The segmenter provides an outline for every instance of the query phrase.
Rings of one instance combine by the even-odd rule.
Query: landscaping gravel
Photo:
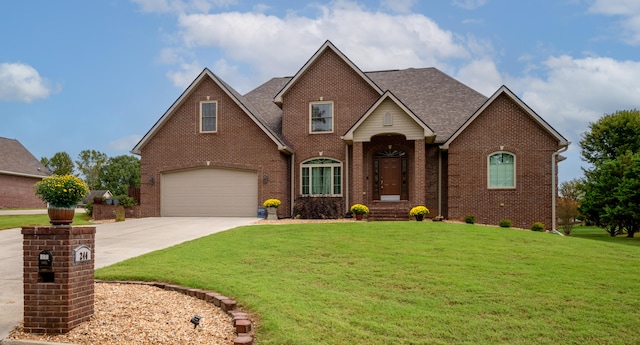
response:
[[[104,345],[119,344],[233,344],[236,337],[231,317],[214,304],[173,291],[170,291],[147,285],[129,284],[96,283],[94,295],[94,315],[90,321],[83,323],[66,334],[52,335],[33,334],[22,332],[22,327],[16,327],[6,339],[35,340],[63,343],[84,344],[100,344]],[[190,320],[196,315],[202,316],[196,328]]]

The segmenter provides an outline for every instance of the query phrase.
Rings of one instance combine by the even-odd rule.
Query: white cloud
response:
[[[139,5],[143,12],[164,13],[192,13],[194,12],[205,13],[209,12],[212,8],[219,7],[225,7],[237,3],[237,0],[130,0]]]
[[[142,139],[142,135],[132,135],[125,137],[121,138],[114,141],[110,141],[107,145],[108,149],[118,151],[128,152]]]
[[[340,1],[325,5],[317,5],[316,17],[301,16],[292,12],[283,18],[257,13],[228,12],[216,14],[195,14],[179,16],[180,36],[186,47],[194,51],[205,48],[219,49],[229,63],[243,64],[251,67],[254,78],[261,81],[270,77],[294,74],[325,40],[329,39],[363,70],[433,66],[446,70],[451,68],[449,60],[454,59],[469,59],[469,53],[461,40],[450,32],[442,29],[431,19],[419,14],[394,15],[369,11],[354,2]]]
[[[503,80],[494,62],[487,59],[475,60],[460,69],[457,74],[456,78],[477,91],[488,97],[492,95],[500,86],[504,84]]]
[[[182,88],[186,88],[200,73],[204,68],[197,60],[190,63],[181,63],[178,71],[171,71],[167,72],[167,76],[172,82],[176,87]]]
[[[383,9],[388,9],[394,12],[399,13],[410,13],[412,9],[416,2],[416,0],[381,0],[381,5]]]
[[[51,89],[48,85],[48,81],[42,78],[36,69],[29,65],[18,63],[0,63],[0,101],[8,101],[31,102],[35,100],[47,98],[52,92],[57,91]]]
[[[619,16],[625,18],[619,23],[627,33],[624,35],[616,35],[624,37],[623,40],[629,44],[634,45],[640,45],[640,2],[636,0],[595,0],[589,9],[589,12],[599,14]]]
[[[471,10],[478,8],[485,5],[487,1],[488,0],[453,0],[452,3],[453,5],[464,9]]]

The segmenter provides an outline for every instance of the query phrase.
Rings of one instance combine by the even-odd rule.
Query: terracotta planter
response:
[[[62,206],[48,205],[48,213],[51,225],[70,225],[73,221],[75,213],[75,206]]]
[[[356,214],[355,217],[356,215],[356,220],[362,220],[363,218],[363,214]]]

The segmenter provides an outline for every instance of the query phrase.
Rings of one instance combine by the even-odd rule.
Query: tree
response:
[[[99,177],[99,173],[101,168],[106,162],[108,158],[106,154],[93,150],[82,150],[79,155],[79,159],[76,163],[78,169],[84,177],[85,181],[91,190],[99,189],[100,184]]]
[[[140,186],[140,162],[137,157],[128,155],[122,155],[116,157],[110,158],[102,167],[99,172],[99,189],[106,189],[115,195],[124,195],[128,194],[128,186]]]
[[[55,175],[72,175],[74,168],[74,164],[69,154],[65,152],[57,152],[49,159],[45,157],[41,158],[40,162]]]
[[[633,154],[629,151],[615,159],[606,160],[598,165],[592,170],[586,172],[586,179],[583,187],[584,197],[580,206],[580,212],[599,226],[603,227],[612,237],[626,232],[628,237],[634,237],[635,232],[640,231],[640,153]]]
[[[582,191],[581,187],[582,181],[578,179],[572,179],[574,180],[562,182],[560,185],[559,190],[560,197],[558,201],[558,216],[562,224],[563,231],[566,235],[570,235],[575,219],[580,215],[579,208],[579,200],[582,195]]]
[[[623,110],[610,114],[605,115],[596,122],[589,125],[589,131],[584,133],[580,142],[581,149],[581,153],[585,161],[589,162],[594,166],[604,161],[614,159],[629,151],[633,153],[640,152],[640,111],[635,109],[631,110]]]

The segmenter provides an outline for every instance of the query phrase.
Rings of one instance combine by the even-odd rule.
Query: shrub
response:
[[[85,209],[87,215],[92,216],[92,213],[94,204],[94,200],[90,200],[87,204],[84,205],[84,209]]]
[[[476,217],[473,215],[468,215],[464,218],[464,222],[468,224],[475,224],[476,220]]]
[[[112,199],[118,199],[119,201],[119,205],[121,205],[124,207],[129,207],[137,205],[135,198],[122,194],[124,195],[117,195],[112,197]]]
[[[512,221],[508,219],[502,219],[504,220],[500,220],[499,225],[501,227],[508,228],[512,226]]]
[[[343,217],[344,205],[341,198],[329,197],[299,197],[294,201],[293,216],[300,219],[337,219]]]
[[[424,206],[414,206],[410,211],[410,216],[414,217],[417,216],[423,216],[429,214],[429,210]]]
[[[545,229],[545,227],[543,223],[539,222],[534,222],[531,228],[532,231],[544,231]]]
[[[116,222],[120,222],[125,220],[125,210],[123,205],[118,205],[115,209],[115,220]]]

